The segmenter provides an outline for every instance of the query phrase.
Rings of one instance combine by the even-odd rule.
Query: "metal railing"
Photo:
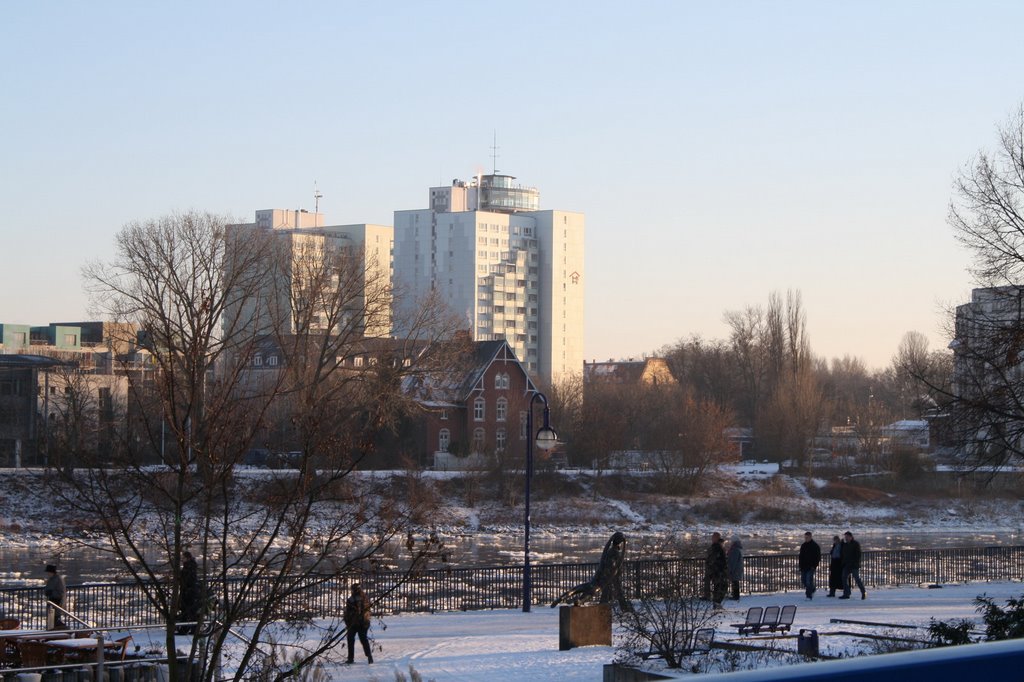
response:
[[[378,571],[342,576],[308,576],[287,585],[288,596],[280,600],[277,610],[281,618],[342,616],[350,582],[361,582],[374,601],[376,613],[519,608],[522,595],[522,565],[485,567],[447,567],[413,572]],[[863,553],[860,575],[870,589],[932,583],[1024,580],[1024,546],[997,546],[993,547],[868,551]],[[68,609],[84,620],[101,627],[156,624],[162,620],[140,586],[131,582],[68,586]],[[675,559],[626,561],[623,571],[623,587],[628,598],[635,598],[661,576],[698,588],[703,575],[704,558]],[[743,591],[752,594],[801,590],[796,555],[754,555],[745,557]],[[592,578],[597,563],[532,565],[532,604],[547,605],[569,589]],[[25,628],[45,628],[46,602],[41,588],[0,589],[0,615],[19,618]],[[250,581],[230,580],[208,588],[215,598],[216,589],[227,590],[229,603],[245,590],[247,600],[254,604],[279,587],[269,580]],[[827,557],[819,569],[822,584],[827,584]]]

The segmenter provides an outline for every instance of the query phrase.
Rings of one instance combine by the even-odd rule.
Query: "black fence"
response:
[[[359,580],[374,600],[376,613],[391,613],[520,608],[522,604],[522,565],[508,566],[429,569],[412,573],[380,571],[345,577],[311,576],[287,586],[287,594],[278,607],[282,618],[311,617],[341,617],[350,582]],[[860,576],[872,588],[924,584],[1024,580],[1024,546],[1000,547],[870,551],[863,552]],[[161,618],[141,587],[130,582],[68,586],[68,610],[94,627],[159,624]],[[698,589],[703,575],[703,558],[626,561],[622,582],[628,598],[636,598],[652,585],[667,579]],[[756,555],[745,557],[743,591],[752,594],[801,590],[796,555]],[[532,604],[546,606],[565,591],[592,578],[597,563],[541,564],[532,566]],[[0,589],[0,616],[18,618],[25,628],[44,628],[47,609],[41,588]],[[265,593],[281,587],[259,581],[243,583],[240,579],[221,585],[233,600],[244,590],[245,599],[257,604]],[[824,585],[828,569],[824,563],[820,568]]]

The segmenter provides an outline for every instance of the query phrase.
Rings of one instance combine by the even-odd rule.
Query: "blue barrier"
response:
[[[967,680],[993,680],[1017,682],[1024,679],[1024,640],[1019,639],[921,650],[773,668],[764,670],[703,675],[700,682],[864,682],[904,682],[922,680],[929,682],[963,682]]]

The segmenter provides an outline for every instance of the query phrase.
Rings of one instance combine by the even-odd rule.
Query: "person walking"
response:
[[[721,533],[715,532],[712,535],[712,541],[705,560],[704,587],[704,597],[713,601],[715,611],[722,609],[722,602],[727,591],[729,578],[726,555],[724,550]]]
[[[842,555],[842,572],[843,594],[839,599],[849,599],[851,594],[851,579],[855,582],[861,593],[862,599],[866,599],[866,590],[864,584],[859,576],[859,571],[862,551],[859,542],[855,540],[851,532],[847,531],[844,535],[844,543]]]
[[[63,611],[66,595],[66,585],[63,577],[58,574],[56,566],[52,564],[47,564],[44,573],[49,574],[44,589],[44,596],[49,603],[47,607],[47,617],[48,629],[61,630],[67,627],[63,620]],[[53,614],[52,621],[49,615]]]
[[[842,589],[842,554],[843,544],[841,539],[838,535],[834,535],[832,541],[832,545],[829,551],[829,591],[826,597],[835,597],[836,591]]]
[[[177,621],[189,624],[179,626],[176,631],[183,635],[196,634],[196,623],[199,618],[202,600],[197,561],[189,551],[183,551],[180,578],[180,606]]]
[[[805,595],[808,600],[812,599],[815,591],[815,573],[821,559],[821,550],[819,545],[813,540],[812,533],[809,531],[804,533],[804,541],[800,548],[798,561],[801,579],[801,583],[805,590]]]
[[[731,600],[740,600],[740,582],[743,578],[743,550],[741,541],[737,535],[733,535],[730,539],[729,548],[727,554],[727,565],[731,589]]]
[[[354,661],[354,647],[356,635],[358,636],[368,663],[372,665],[373,659],[367,633],[371,623],[371,616],[369,600],[357,582],[352,586],[350,595],[346,600],[343,619],[347,629],[347,663],[351,665]]]

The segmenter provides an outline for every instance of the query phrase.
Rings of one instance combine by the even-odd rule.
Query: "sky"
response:
[[[315,182],[327,223],[393,223],[393,211],[426,207],[429,187],[495,169],[491,148],[497,138],[497,169],[541,190],[541,207],[586,213],[586,360],[637,357],[690,337],[727,338],[724,313],[766,303],[771,292],[800,291],[813,351],[824,358],[857,356],[874,368],[886,367],[906,331],[922,331],[937,349],[946,347],[947,310],[970,297],[969,254],[957,245],[945,220],[954,176],[980,150],[994,147],[997,128],[1022,101],[1024,4],[1016,2],[636,2],[452,2],[4,3],[0,8],[0,206],[0,247],[6,273],[0,301],[0,322],[37,324],[90,317],[79,269],[88,261],[111,258],[115,233],[126,223],[193,209],[250,221],[258,208],[312,208]]]

